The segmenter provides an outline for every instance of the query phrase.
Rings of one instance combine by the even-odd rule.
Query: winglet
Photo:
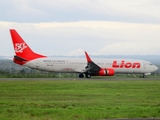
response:
[[[85,54],[87,61],[88,62],[92,62],[92,61],[87,52],[85,50]]]

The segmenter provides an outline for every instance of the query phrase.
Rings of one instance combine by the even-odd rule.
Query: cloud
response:
[[[87,21],[115,21],[120,22],[141,23],[150,23],[159,24],[160,22],[160,13],[159,15],[160,7],[160,1],[158,0],[129,0],[131,1],[125,0],[72,0],[39,0],[7,0],[3,1],[1,0],[0,2],[1,6],[0,11],[1,21],[20,22],[38,23],[41,22],[66,22]]]
[[[1,7],[0,8],[0,31],[1,35],[0,42],[1,40],[0,49],[0,55],[13,55],[14,53],[9,32],[9,29],[12,28],[16,29],[19,33],[26,41],[31,47],[35,51],[42,54],[49,55],[80,55],[84,54],[84,50],[88,51],[89,53],[95,55],[104,54],[132,54],[130,55],[137,54],[141,55],[148,54],[153,54],[160,55],[160,46],[159,42],[160,38],[160,13],[159,15],[160,7],[160,0],[129,0],[75,0],[35,0],[0,0]]]
[[[89,54],[94,55],[110,55],[108,54],[117,55],[142,55],[149,54],[160,55],[160,49],[159,51],[160,46],[159,42],[160,38],[160,25],[154,24],[127,23],[121,22],[96,21],[80,21],[78,22],[66,22],[34,23],[27,23],[5,22],[0,22],[0,30],[1,36],[0,40],[1,42],[0,46],[1,52],[0,50],[0,55],[13,55],[14,53],[9,32],[9,28],[14,28],[35,52],[50,56],[53,55],[80,55],[84,54],[84,50],[88,52]]]
[[[77,56],[84,55],[84,49],[83,51],[80,47],[79,49],[74,50],[69,53],[69,56]]]
[[[150,55],[155,54],[157,55],[160,50],[159,48],[160,46],[155,43],[149,42],[142,42],[140,41],[136,43],[137,42],[131,41],[133,42],[125,42],[115,43],[108,45],[107,45],[101,49],[100,49],[99,53],[103,54],[104,55]]]

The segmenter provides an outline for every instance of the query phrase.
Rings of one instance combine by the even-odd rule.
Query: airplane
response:
[[[44,55],[39,54],[35,53],[21,37],[17,32],[15,29],[10,29],[11,38],[12,40],[15,53],[13,60],[16,64],[22,65],[30,68],[39,69],[37,70],[51,71],[59,73],[77,73],[79,74],[79,78],[84,78],[84,76],[87,78],[91,78],[91,76],[113,76],[116,74],[142,74],[142,77],[145,78],[147,74],[148,75],[157,70],[158,70],[158,68],[150,62],[144,60],[130,59],[104,59],[98,58],[93,61],[92,60],[86,51],[85,52],[85,57],[87,58],[51,58]]]

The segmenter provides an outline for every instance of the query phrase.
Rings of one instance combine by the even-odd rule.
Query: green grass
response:
[[[39,120],[87,120],[92,120],[112,118],[145,118],[160,117],[160,80],[124,80],[116,80],[112,81],[100,80],[63,80],[13,80],[0,80],[0,119],[3,120]]]

